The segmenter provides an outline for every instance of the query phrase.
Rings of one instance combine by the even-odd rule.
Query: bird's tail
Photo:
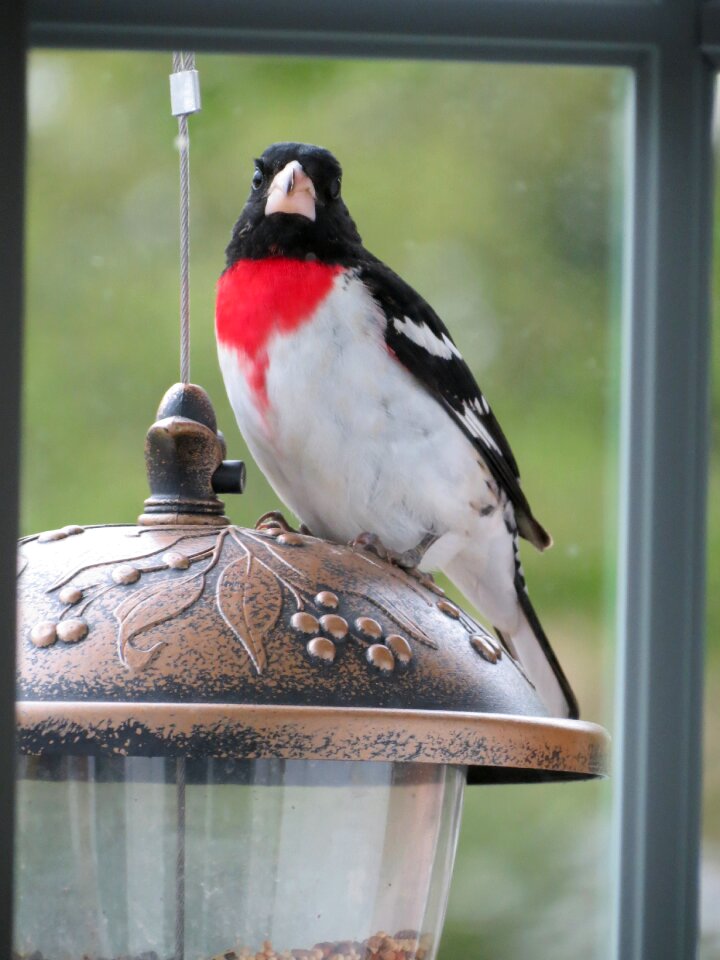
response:
[[[516,579],[515,587],[518,599],[519,613],[516,628],[507,639],[516,652],[516,655],[551,715],[576,719],[579,715],[579,707],[573,691],[562,669],[529,598],[521,573]]]
[[[519,662],[551,716],[563,718],[577,718],[579,714],[577,700],[552,648],[529,598],[516,547],[514,581],[510,583],[507,574],[495,577],[486,565],[481,575],[470,551],[460,554],[444,567],[444,571],[470,601],[491,623],[509,651]]]

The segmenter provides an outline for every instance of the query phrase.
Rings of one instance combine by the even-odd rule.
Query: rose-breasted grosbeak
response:
[[[279,496],[315,534],[341,543],[377,537],[388,551],[408,564],[420,558],[422,570],[442,569],[490,622],[512,654],[519,659],[552,716],[576,716],[576,702],[528,597],[518,553],[518,534],[543,551],[553,541],[533,515],[520,485],[517,463],[495,416],[439,316],[409,285],[363,247],[358,231],[341,197],[341,165],[327,149],[296,143],[271,145],[256,162],[251,191],[226,251],[227,266],[217,285],[216,329],[220,362],[231,404],[251,452]]]

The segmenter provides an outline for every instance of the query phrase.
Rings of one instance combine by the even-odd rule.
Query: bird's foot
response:
[[[285,532],[290,532],[294,533],[298,532],[288,523],[283,514],[279,511],[269,511],[261,516],[256,522],[255,527],[258,530],[266,530],[270,528],[280,528]]]
[[[432,592],[440,596],[445,597],[445,591],[437,585],[432,574],[421,570],[419,565],[428,549],[439,539],[434,534],[427,534],[416,547],[402,554],[400,566],[404,568],[407,573]]]
[[[400,554],[397,554],[394,562],[410,573],[416,572],[419,578],[424,575],[418,569],[420,564],[428,549],[435,543],[438,538],[433,534],[426,534],[417,546]]]
[[[390,562],[390,556],[391,552],[385,546],[379,537],[375,534],[368,532],[362,532],[350,541],[347,546],[354,550],[361,550],[372,553],[380,559]]]
[[[431,534],[426,535],[416,547],[401,553],[388,549],[378,535],[368,532],[363,532],[353,539],[348,546],[354,549],[360,549],[373,553],[381,559],[402,569],[434,592],[438,592],[441,588],[437,587],[431,574],[420,571],[419,565],[430,546],[436,541],[437,537]]]
[[[308,536],[314,536],[309,528],[303,523],[300,524],[299,530],[297,530],[290,525],[280,511],[269,511],[261,516],[256,522],[255,529],[262,531],[267,531],[273,529],[291,533],[299,533]]]

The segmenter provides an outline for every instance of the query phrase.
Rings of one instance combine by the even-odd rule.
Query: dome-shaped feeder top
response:
[[[601,775],[607,734],[594,724],[550,718],[517,661],[499,642],[430,583],[426,583],[368,553],[296,533],[273,515],[251,530],[228,525],[210,482],[221,466],[225,448],[212,420],[173,415],[161,417],[149,433],[148,469],[182,469],[183,457],[195,457],[195,481],[178,496],[171,483],[150,481],[153,495],[138,526],[69,526],[24,539],[19,546],[18,735],[20,749],[28,753],[83,753],[415,761],[468,765],[471,780],[563,779]],[[158,447],[171,455],[157,457]]]

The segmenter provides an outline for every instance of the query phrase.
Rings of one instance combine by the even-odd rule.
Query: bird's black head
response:
[[[303,259],[310,257],[329,263],[351,264],[362,250],[361,239],[341,196],[341,166],[329,151],[321,147],[298,143],[278,143],[272,145],[256,160],[249,197],[232,233],[232,239],[226,250],[227,266],[239,259],[258,259],[270,256],[282,256]]]

